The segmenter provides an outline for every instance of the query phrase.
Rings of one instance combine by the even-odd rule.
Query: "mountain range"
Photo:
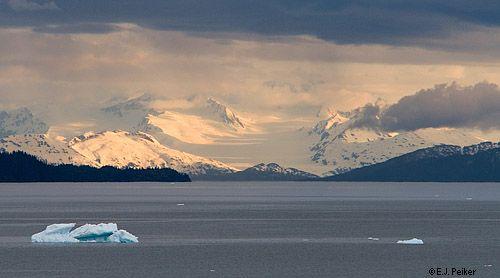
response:
[[[419,149],[442,144],[467,145],[479,143],[483,140],[458,129],[442,128],[429,128],[412,131],[392,132],[385,131],[376,125],[366,126],[360,126],[359,121],[363,114],[363,109],[359,109],[349,112],[334,112],[326,119],[319,122],[312,129],[309,134],[318,138],[317,142],[310,147],[311,153],[311,160],[315,163],[328,166],[332,169],[322,175],[330,175],[342,173],[357,168],[381,162]]]
[[[99,133],[87,133],[67,141],[62,138],[55,139],[45,135],[18,135],[0,139],[0,150],[9,152],[22,151],[39,157],[50,163],[61,164],[89,165],[98,167],[107,166],[141,168],[171,168],[180,172],[187,173],[194,176],[199,175],[218,174],[234,172],[236,169],[221,162],[174,150],[162,145],[150,135],[140,132],[132,133],[118,130]]]
[[[142,168],[153,167],[168,167],[188,174],[196,179],[254,179],[258,175],[272,179],[295,180],[342,174],[358,168],[380,163],[420,149],[443,145],[467,146],[485,141],[467,130],[448,128],[428,128],[409,131],[386,131],[377,124],[377,119],[367,119],[367,112],[365,107],[343,112],[329,108],[313,117],[309,126],[285,125],[287,119],[275,118],[261,118],[247,114],[243,117],[240,112],[213,98],[192,97],[182,101],[181,105],[173,106],[167,101],[148,94],[108,103],[97,111],[91,128],[82,129],[78,134],[66,138],[52,131],[51,125],[38,118],[27,108],[0,112],[0,151],[23,151],[55,164],[88,165],[98,167],[106,166]],[[263,165],[262,161],[273,161]]]

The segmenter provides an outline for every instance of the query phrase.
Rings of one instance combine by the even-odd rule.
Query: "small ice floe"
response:
[[[411,239],[405,240],[399,240],[395,243],[400,244],[408,244],[419,245],[424,244],[423,240],[415,238]]]
[[[484,267],[492,267],[492,264],[485,264]]]
[[[474,198],[468,197],[467,196],[466,200],[472,200]]]
[[[178,203],[177,206],[184,206],[186,204],[182,203]]]
[[[47,226],[45,230],[36,234],[32,235],[31,240],[35,243],[70,243],[87,242],[110,243],[134,243],[138,242],[138,238],[124,230],[119,230],[115,223],[86,224],[73,230],[75,223],[70,223],[66,224],[54,224]]]
[[[381,240],[380,239],[375,237],[369,237],[368,240],[377,241]]]

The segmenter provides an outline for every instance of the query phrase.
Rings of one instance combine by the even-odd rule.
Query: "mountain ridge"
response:
[[[321,180],[338,181],[388,181],[401,182],[405,181],[420,182],[461,182],[500,181],[500,143],[484,142],[479,144],[464,147],[452,145],[441,145],[422,149],[390,159],[384,162],[352,170],[346,173],[324,178]]]
[[[258,164],[240,171],[235,172],[216,176],[200,176],[196,178],[199,180],[209,180],[232,181],[305,181],[320,178],[317,175],[294,168],[282,168],[279,164],[275,163],[260,163]]]
[[[121,168],[129,167],[138,168],[147,168],[151,167],[170,168],[192,175],[235,172],[237,169],[218,161],[175,150],[162,145],[151,135],[140,132],[133,133],[119,130],[96,133],[88,132],[67,142],[54,139],[46,135],[37,135],[15,136],[0,139],[0,149],[5,152],[22,151],[35,155],[52,163],[83,165],[89,165],[97,167],[110,166]]]

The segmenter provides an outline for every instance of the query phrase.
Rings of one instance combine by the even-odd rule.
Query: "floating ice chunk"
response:
[[[124,230],[120,230],[116,231],[106,239],[109,240],[106,242],[125,243],[136,243],[138,242],[138,238],[135,236]]]
[[[108,237],[118,230],[116,223],[101,223],[99,224],[86,224],[82,226],[77,228],[70,232],[70,236],[77,239],[81,241],[104,242],[106,242]]]
[[[374,237],[369,237],[368,240],[378,241],[381,239]]]
[[[98,242],[105,243],[109,242],[120,243],[134,243],[138,242],[138,238],[124,230],[119,230],[115,223],[86,224],[71,231],[71,230],[75,225],[75,223],[69,223],[67,224],[56,224],[50,225],[43,231],[32,236],[32,242],[61,243],[92,242]]]
[[[74,238],[69,235],[70,231],[75,225],[75,223],[66,223],[62,224],[54,224],[47,226],[45,230],[36,234],[32,235],[31,240],[33,242],[39,243],[56,242],[63,242],[67,243],[74,242],[78,242],[78,240]]]
[[[414,244],[419,245],[424,244],[423,240],[415,238],[407,240],[398,240],[397,243],[400,244]]]

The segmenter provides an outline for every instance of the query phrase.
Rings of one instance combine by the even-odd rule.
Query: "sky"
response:
[[[323,105],[341,110],[348,110],[381,100],[390,105],[382,124],[389,129],[412,129],[431,126],[498,128],[497,117],[500,111],[500,92],[496,86],[500,81],[500,2],[479,0],[413,1],[386,0],[346,1],[325,0],[321,1],[267,0],[238,1],[230,0],[199,1],[193,0],[166,1],[100,0],[0,0],[0,108],[9,109],[21,106],[40,107],[66,115],[75,114],[110,100],[148,93],[168,99],[168,106],[183,106],[183,99],[195,96],[213,96],[241,111],[261,115],[274,114],[291,118],[310,117]]]

